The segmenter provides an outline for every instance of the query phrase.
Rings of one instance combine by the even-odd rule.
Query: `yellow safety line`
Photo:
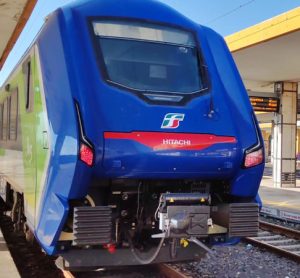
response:
[[[234,52],[278,37],[286,35],[286,34],[300,30],[300,7],[294,9],[280,15],[258,24],[250,27],[228,36],[225,39],[228,45],[231,52]]]

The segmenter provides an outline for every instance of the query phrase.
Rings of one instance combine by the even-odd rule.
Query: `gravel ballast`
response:
[[[250,245],[242,242],[234,246],[217,246],[212,248],[213,254],[208,254],[201,261],[178,265],[180,270],[184,271],[189,277],[215,277],[219,278],[232,277],[245,277],[250,278],[254,277],[267,278],[285,278],[300,277],[300,264],[291,260],[270,252],[267,250]]]

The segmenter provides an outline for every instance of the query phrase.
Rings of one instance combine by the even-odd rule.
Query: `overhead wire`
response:
[[[242,8],[252,3],[257,0],[252,0],[248,1],[229,11],[214,18],[206,22],[205,24],[209,24],[214,22],[233,13]]]

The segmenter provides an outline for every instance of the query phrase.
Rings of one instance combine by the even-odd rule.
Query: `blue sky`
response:
[[[289,10],[300,6],[300,0],[214,0],[210,1],[206,0],[159,0],[169,5],[193,20],[201,24],[208,26],[212,28],[224,36],[228,35],[275,16]],[[47,15],[58,7],[75,0],[38,0],[36,7],[30,19],[0,73],[0,85],[4,82],[10,72],[21,57],[24,52],[33,40],[42,25]]]

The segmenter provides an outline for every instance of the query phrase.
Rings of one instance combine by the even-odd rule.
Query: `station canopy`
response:
[[[273,86],[274,82],[281,81],[289,81],[300,82],[300,7],[294,9],[268,20],[233,34],[225,38],[234,58],[244,82],[249,92],[253,91],[262,92],[270,90]]]
[[[38,0],[0,0],[0,69],[1,69],[7,57],[12,49],[24,27],[30,16],[35,5]]]

